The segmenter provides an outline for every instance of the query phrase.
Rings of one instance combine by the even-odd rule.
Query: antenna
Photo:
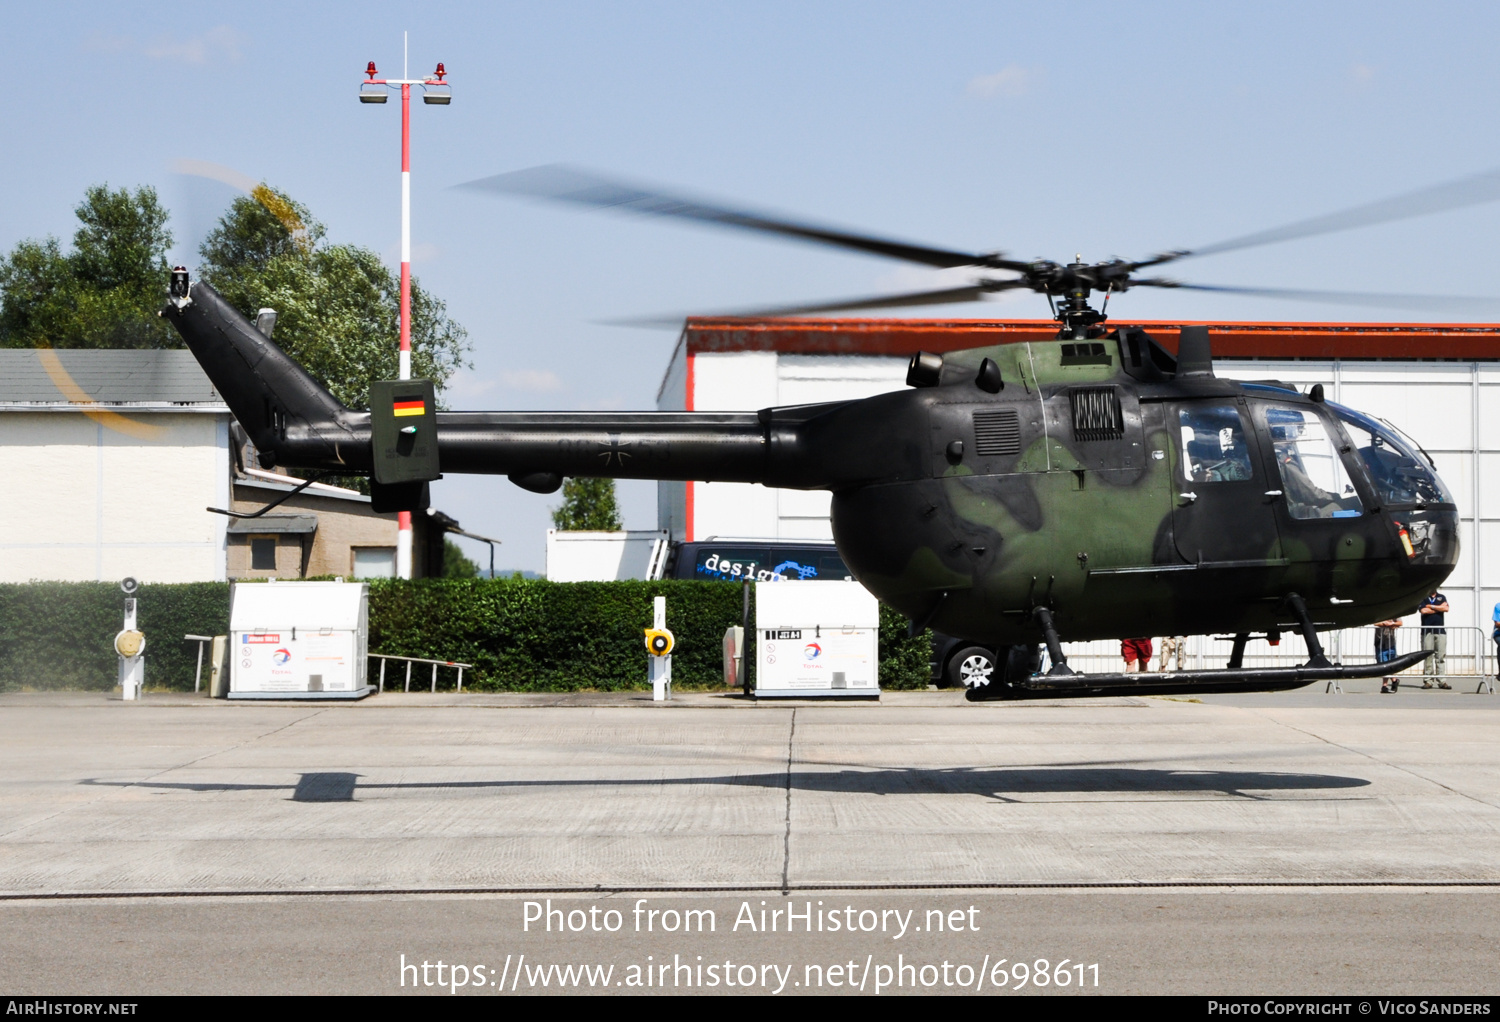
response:
[[[408,78],[408,32],[404,31],[403,34],[403,79]]]

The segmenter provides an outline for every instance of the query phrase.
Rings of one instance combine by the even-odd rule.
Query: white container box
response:
[[[549,581],[560,582],[631,580],[648,580],[660,578],[669,542],[669,533],[655,530],[632,530],[616,532],[581,531],[563,531],[548,529],[546,544],[546,576]]]
[[[758,698],[879,698],[878,667],[879,602],[856,581],[805,581],[792,585],[778,583],[756,583],[756,660],[755,693]]]
[[[229,699],[357,699],[368,695],[368,589],[364,583],[326,582],[264,582],[232,585],[229,646],[230,674]]]

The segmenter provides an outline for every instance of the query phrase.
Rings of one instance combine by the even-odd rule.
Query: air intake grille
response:
[[[1015,455],[1020,453],[1021,443],[1018,413],[1014,408],[1004,410],[975,412],[974,417],[976,452],[981,456]]]
[[[1123,420],[1119,398],[1115,387],[1072,388],[1070,395],[1072,404],[1074,436],[1080,442],[1120,439],[1124,436]]]

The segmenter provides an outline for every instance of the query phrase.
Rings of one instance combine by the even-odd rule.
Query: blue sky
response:
[[[1495,127],[1500,9],[1493,4],[1295,3],[802,3],[303,4],[258,3],[10,5],[0,48],[13,85],[5,121],[14,146],[4,164],[0,245],[73,230],[72,208],[89,184],[155,185],[171,208],[185,258],[232,192],[173,173],[175,159],[225,164],[303,200],[339,240],[399,257],[399,106],[360,106],[354,96],[365,62],[400,71],[402,30],[410,31],[413,75],[446,62],[454,104],[413,111],[414,270],[472,333],[475,365],[449,391],[454,408],[650,408],[675,335],[598,326],[599,319],[680,310],[703,312],[941,285],[951,280],[893,262],[697,228],[471,195],[452,184],[558,160],[937,245],[1049,258],[1130,256],[1205,243],[1500,166]],[[1203,283],[1496,295],[1498,205],[1184,263],[1178,276]],[[475,531],[504,539],[499,565],[539,570],[550,498],[526,493],[499,479],[453,477],[434,486],[435,503]],[[1112,302],[1115,318],[1463,319],[1452,315],[1139,291]],[[621,485],[628,526],[654,527],[655,484]],[[984,309],[989,316],[1042,317],[1044,300],[1027,294]],[[971,305],[933,314],[976,315]]]

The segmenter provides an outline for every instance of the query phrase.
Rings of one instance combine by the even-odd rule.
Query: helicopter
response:
[[[1324,680],[1397,674],[1430,655],[1419,651],[1373,666],[1330,663],[1317,632],[1408,614],[1451,573],[1458,559],[1458,509],[1426,451],[1387,422],[1277,381],[1236,382],[1214,376],[1209,329],[1183,327],[1175,351],[1137,327],[1107,325],[1107,300],[1134,287],[1175,288],[1377,304],[1458,303],[1472,299],[1195,285],[1140,272],[1192,257],[1395,220],[1500,199],[1500,170],[1213,245],[1127,261],[1057,263],[927,247],[671,195],[570,168],[544,167],[472,182],[471,188],[712,223],[942,267],[969,266],[987,274],[968,286],[752,312],[757,318],[981,300],[1002,290],[1027,289],[1047,297],[1059,326],[1056,338],[911,357],[904,390],[854,400],[736,412],[438,412],[430,380],[373,381],[368,412],[348,409],[210,287],[175,268],[164,310],[261,454],[261,460],[320,473],[369,474],[375,511],[420,510],[439,472],[496,474],[534,493],[555,492],[567,476],[750,483],[830,492],[833,539],[855,579],[913,623],[998,648],[997,670],[969,699],[1289,689]],[[1227,668],[1161,675],[1080,673],[1069,667],[1061,642],[1155,634],[1233,636]],[[1251,669],[1242,664],[1248,639],[1295,632],[1305,640],[1309,659],[1295,668]],[[1044,644],[1051,668],[1037,672]]]

